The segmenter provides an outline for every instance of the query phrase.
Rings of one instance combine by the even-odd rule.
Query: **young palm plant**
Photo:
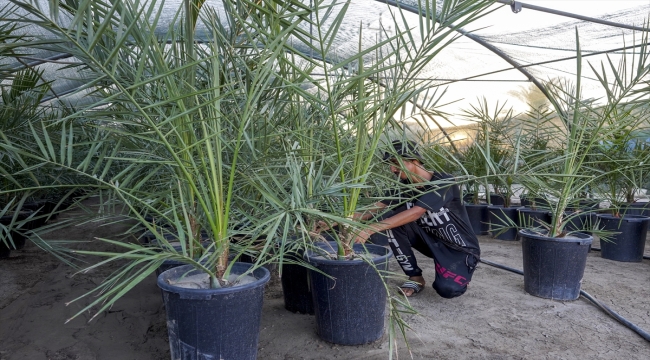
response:
[[[581,60],[578,35],[576,31],[578,50],[578,73],[576,86],[549,83],[550,100],[561,123],[562,142],[559,151],[549,150],[549,157],[543,161],[525,163],[525,173],[522,178],[527,188],[538,194],[548,195],[552,217],[549,226],[520,230],[524,260],[524,289],[532,295],[560,300],[574,300],[578,298],[588,250],[592,237],[577,231],[567,231],[569,219],[565,214],[568,207],[578,201],[586,189],[593,189],[612,173],[617,173],[620,168],[638,169],[648,165],[637,163],[624,162],[612,169],[599,166],[605,159],[600,151],[600,144],[633,127],[639,120],[630,114],[643,113],[642,109],[647,106],[641,99],[648,95],[644,80],[650,71],[645,45],[637,56],[624,55],[618,67],[610,59],[599,69],[591,67],[599,79],[605,95],[602,99],[584,99],[581,90]],[[554,274],[567,274],[562,280],[557,279]],[[632,58],[634,65],[628,68],[627,61]],[[613,78],[608,77],[608,73],[613,74]]]
[[[388,132],[402,128],[397,121],[402,119],[406,107],[417,109],[419,103],[437,103],[431,99],[433,81],[421,78],[422,71],[445,47],[457,38],[455,31],[482,15],[488,2],[465,2],[443,1],[441,8],[430,2],[420,2],[419,29],[406,21],[411,16],[399,8],[392,14],[391,33],[382,28],[376,42],[369,45],[363,40],[369,38],[364,28],[359,28],[355,52],[346,57],[335,58],[332,34],[345,24],[345,16],[351,2],[342,3],[340,9],[329,8],[325,11],[314,13],[314,29],[312,52],[317,60],[309,75],[313,87],[301,95],[311,117],[319,124],[327,124],[326,132],[316,144],[325,170],[331,172],[323,178],[335,179],[341,188],[337,193],[323,194],[325,203],[320,212],[310,211],[308,216],[319,218],[330,228],[337,223],[336,248],[306,254],[309,261],[319,272],[312,273],[311,281],[319,336],[328,341],[341,344],[362,344],[377,340],[384,333],[384,312],[387,289],[384,279],[389,253],[384,247],[355,244],[359,233],[368,228],[360,222],[359,215],[372,206],[383,189],[377,189],[373,185],[380,184],[398,185],[396,179],[377,180],[384,174],[376,169],[378,153],[389,139]],[[391,322],[390,334],[405,330],[407,325],[394,316]],[[390,301],[391,313],[399,312],[396,301]],[[372,299],[373,303],[362,306],[361,298]],[[352,296],[359,297],[359,301],[348,301]],[[339,324],[339,329],[332,328],[331,323]],[[332,277],[339,279],[334,287]]]
[[[97,1],[13,1],[18,10],[9,10],[3,18],[38,29],[21,43],[23,47],[69,54],[84,86],[74,91],[80,100],[75,109],[48,123],[34,123],[26,137],[2,140],[2,150],[35,164],[18,170],[26,174],[36,168],[49,168],[84,179],[82,185],[108,194],[107,204],[123,204],[129,211],[129,218],[145,226],[155,237],[155,246],[110,239],[101,239],[119,251],[84,250],[76,253],[102,256],[107,259],[86,269],[90,270],[108,262],[125,261],[122,268],[92,293],[98,296],[78,314],[97,306],[99,314],[166,261],[175,259],[208,276],[210,288],[223,288],[233,282],[230,237],[234,232],[252,234],[261,242],[259,262],[247,272],[255,272],[273,246],[279,228],[286,238],[287,217],[265,212],[284,202],[272,191],[280,186],[265,165],[292,158],[293,149],[277,146],[279,140],[299,138],[305,153],[300,156],[308,196],[318,197],[318,179],[308,169],[322,161],[327,187],[338,190],[321,193],[339,213],[326,213],[311,205],[298,208],[305,214],[343,223],[343,241],[339,242],[338,256],[349,254],[358,223],[353,219],[374,164],[373,160],[385,131],[405,104],[423,97],[431,83],[417,78],[421,71],[443,48],[458,37],[454,31],[481,16],[490,1],[444,1],[441,8],[428,2],[422,5],[419,32],[411,29],[403,12],[395,12],[396,33],[366,47],[362,42],[364,32],[359,33],[359,52],[343,59],[336,58],[334,44],[349,4],[317,1],[311,9],[301,1],[223,1],[223,10],[211,10],[200,0],[185,0],[163,33],[162,2],[129,0]],[[310,109],[305,119],[316,118],[327,128],[321,139],[292,128],[289,115],[293,101]],[[153,215],[172,230],[152,225],[144,215]],[[126,221],[124,216],[109,212],[113,222]],[[301,173],[275,169],[283,176],[297,176]],[[242,229],[240,220],[254,220]],[[315,35],[304,29],[313,25]]]
[[[368,179],[375,164],[375,156],[387,141],[387,133],[394,128],[402,128],[397,122],[405,113],[404,108],[418,103],[438,103],[431,99],[434,81],[420,78],[421,71],[448,45],[458,38],[456,30],[465,26],[485,14],[487,1],[463,2],[443,1],[440,7],[433,3],[423,2],[419,8],[419,26],[415,30],[407,21],[407,13],[399,9],[392,14],[393,35],[382,29],[380,38],[372,47],[364,43],[364,29],[359,29],[357,53],[334,63],[324,61],[320,65],[324,76],[312,78],[317,90],[304,96],[330,123],[334,167],[342,183],[350,184],[340,202],[339,211],[324,218],[329,224],[338,223],[340,230],[337,252],[339,257],[350,257],[357,232],[361,230],[355,214],[360,210],[359,206],[367,187]],[[327,37],[334,25],[330,26],[325,18],[318,18],[314,21],[318,29],[315,38],[318,47],[313,49],[319,58],[328,59],[331,55],[331,40]],[[344,8],[332,23],[336,25],[343,22]],[[442,96],[436,92],[434,96]]]
[[[647,91],[643,86],[645,77],[650,70],[647,59],[647,54],[640,52],[633,60],[633,66],[628,66],[626,62],[631,55],[626,55],[617,67],[611,59],[599,70],[592,66],[593,70],[597,75],[606,94],[601,104],[591,99],[582,99],[579,75],[575,86],[554,84],[550,83],[548,88],[553,96],[550,99],[561,122],[563,144],[561,148],[562,154],[558,156],[558,152],[551,148],[549,154],[557,155],[542,161],[531,161],[527,169],[529,176],[525,177],[528,187],[547,194],[551,199],[556,199],[551,205],[553,213],[553,220],[549,230],[549,237],[566,236],[564,216],[565,210],[579,200],[586,189],[595,188],[609,177],[618,175],[621,171],[643,171],[647,165],[643,160],[623,161],[614,167],[603,166],[608,160],[601,151],[603,143],[627,133],[645,122],[645,105],[641,100]],[[607,70],[613,74],[613,81],[608,79]],[[577,69],[581,70],[580,55]]]
[[[110,2],[84,1],[80,3],[54,2],[50,8],[56,17],[35,2],[15,2],[20,10],[6,15],[10,19],[35,26],[49,34],[47,38],[28,37],[23,45],[71,54],[78,62],[77,68],[88,82],[79,92],[90,89],[92,94],[76,111],[54,121],[70,131],[53,131],[45,124],[35,123],[29,135],[18,139],[3,138],[3,149],[30,160],[33,168],[52,168],[86,177],[83,185],[108,191],[112,202],[118,201],[129,209],[131,216],[156,235],[157,247],[107,239],[102,240],[122,249],[118,251],[77,251],[81,254],[103,256],[108,258],[86,270],[113,261],[130,260],[119,272],[96,290],[100,294],[83,311],[99,304],[100,313],[168,259],[190,264],[209,276],[209,288],[227,286],[234,261],[228,262],[232,220],[237,213],[238,194],[247,190],[247,175],[254,170],[256,123],[271,116],[270,111],[283,102],[279,89],[293,81],[277,75],[278,63],[284,61],[290,36],[301,22],[286,19],[298,19],[304,10],[301,2],[280,7],[274,3],[240,2],[228,3],[224,14],[208,9],[198,12],[202,1],[186,2],[186,7],[164,35],[156,31],[160,21],[162,3],[121,1]],[[199,12],[207,34],[200,45],[192,39],[189,28],[180,25],[199,23]],[[157,217],[173,228],[171,239],[145,219],[142,210]],[[74,133],[84,127],[93,129],[93,136],[80,142]],[[61,139],[59,154],[49,145],[57,138]],[[83,148],[89,148],[82,158],[71,156]]]

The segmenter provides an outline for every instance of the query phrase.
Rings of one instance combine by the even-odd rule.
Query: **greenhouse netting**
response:
[[[496,1],[475,20],[456,32],[460,37],[446,47],[428,64],[420,69],[419,78],[435,80],[435,84],[447,92],[439,104],[452,104],[437,107],[449,115],[438,123],[443,126],[463,123],[460,111],[484,97],[493,102],[507,102],[518,111],[526,111],[527,102],[534,101],[536,90],[543,82],[561,79],[575,80],[577,63],[576,54],[578,38],[583,59],[583,88],[588,96],[599,97],[599,83],[587,64],[592,64],[597,68],[609,56],[616,64],[624,54],[634,54],[644,39],[640,30],[646,25],[650,8],[648,1],[594,2],[592,6],[583,1],[552,2],[531,0],[523,2]],[[422,24],[418,8],[419,1],[378,1],[356,0],[350,2],[343,21],[328,52],[330,61],[336,62],[359,51],[359,46],[366,47],[395,35],[396,23],[407,24],[418,33]],[[2,58],[4,71],[15,71],[25,67],[35,67],[43,70],[43,81],[51,82],[51,92],[43,100],[61,99],[75,104],[87,93],[74,91],[88,82],[73,64],[78,62],[67,54],[51,49],[45,43],[25,51],[7,46],[16,56]],[[142,16],[160,16],[155,31],[163,36],[182,8],[182,0],[158,1],[160,7],[152,14]],[[48,34],[27,23],[23,23],[13,30],[14,35],[24,34],[43,40],[48,39]],[[43,9],[44,14],[52,14],[48,0],[16,1]],[[204,2],[203,9],[212,8],[223,13],[223,4],[218,0]],[[345,2],[334,3],[326,16],[334,18]],[[198,23],[196,41],[205,40],[205,24]],[[295,48],[310,53],[309,48],[296,39]],[[2,0],[6,12],[16,5],[11,1]],[[303,30],[313,33],[318,30],[311,26]],[[303,0],[303,4],[314,6],[314,1]],[[4,18],[10,21],[20,10]],[[88,10],[87,16],[101,16]],[[2,25],[7,29],[14,21]],[[416,42],[422,41],[416,37],[409,40]]]
[[[374,350],[398,354],[396,337],[406,336],[416,310],[407,300],[429,284],[442,299],[463,296],[484,252],[518,260],[481,235],[515,243],[524,263],[524,290],[534,297],[564,301],[577,300],[594,234],[607,257],[607,241],[624,221],[636,222],[632,261],[642,263],[650,214],[650,98],[650,1],[363,0],[0,0],[0,259],[30,242],[89,274],[101,266],[113,266],[102,279],[73,297],[69,320],[109,313],[116,302],[155,272],[164,296],[171,358],[256,358],[263,290],[272,270],[285,271],[284,265],[306,265],[328,277],[300,268],[305,281],[295,282],[312,293],[304,297],[315,315],[324,342],[358,346],[378,341],[389,327],[387,342]],[[487,285],[472,292],[479,301],[468,311],[457,305],[448,323],[459,323],[463,332],[480,324],[474,335],[505,336],[490,320],[475,321],[486,305],[507,305],[506,309],[484,311],[511,324],[513,312],[521,322],[502,349],[530,337],[540,348],[524,354],[548,356],[546,330],[527,320],[540,307],[514,293],[504,299],[500,286]],[[617,290],[623,277],[640,271],[602,264],[592,278],[609,272],[613,298],[630,300]],[[558,336],[569,346],[601,344],[604,334],[598,326],[593,341],[581,336],[565,339],[573,324]],[[388,267],[391,250],[404,274],[404,284],[392,286]],[[354,278],[319,266],[320,260],[356,268]],[[425,279],[410,247],[433,259]],[[342,334],[326,335],[336,322],[329,307],[341,306]],[[241,301],[229,291],[236,288],[257,293],[254,300]],[[438,322],[447,302],[429,302]],[[218,339],[234,346],[227,352],[210,348]],[[467,348],[468,339],[451,337],[452,346]],[[221,295],[243,308],[221,307]],[[482,355],[491,339],[473,343]],[[650,312],[634,303],[643,322]],[[90,227],[111,228],[111,233],[94,233]],[[549,285],[535,285],[541,271]],[[216,305],[204,310],[192,301]],[[524,302],[529,313],[511,307]],[[359,324],[371,324],[371,330],[357,331]],[[618,344],[633,344],[624,333]],[[246,330],[224,331],[244,323]],[[646,340],[650,335],[629,325]],[[488,288],[500,296],[485,297]],[[238,315],[251,315],[247,325]],[[344,289],[339,298],[327,294]],[[637,346],[623,354],[638,354]]]

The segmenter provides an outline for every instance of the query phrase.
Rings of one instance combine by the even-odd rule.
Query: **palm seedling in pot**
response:
[[[224,1],[220,11],[197,0],[184,0],[173,23],[161,24],[162,1],[141,2],[120,0],[109,3],[83,0],[83,7],[61,2],[49,9],[32,2],[14,2],[18,9],[8,9],[3,18],[40,29],[26,37],[22,45],[69,53],[80,80],[87,84],[73,92],[83,99],[72,112],[56,120],[66,131],[55,132],[44,123],[36,123],[23,139],[2,139],[2,148],[31,160],[33,168],[19,169],[25,173],[37,168],[52,168],[84,178],[83,185],[103,192],[104,204],[120,204],[129,209],[130,218],[110,211],[116,207],[105,206],[98,216],[116,221],[137,221],[154,235],[154,244],[102,239],[92,249],[75,251],[79,255],[99,255],[107,259],[83,270],[87,271],[108,262],[126,261],[122,268],[90,294],[98,293],[80,313],[97,306],[99,314],[169,259],[185,264],[162,273],[158,279],[166,305],[172,359],[189,355],[255,359],[264,285],[270,274],[262,266],[276,233],[260,212],[248,217],[246,212],[255,212],[239,197],[255,198],[263,203],[264,194],[256,193],[249,176],[262,166],[258,145],[274,136],[257,130],[274,121],[276,113],[288,100],[285,90],[301,82],[285,70],[298,66],[287,55],[293,52],[289,38],[297,30],[303,15],[311,9],[299,2],[281,5],[271,1]],[[233,252],[230,243],[236,220],[257,219],[245,231],[256,236],[257,263],[245,264],[234,261],[249,247]],[[151,213],[168,225],[166,234],[143,216]],[[54,151],[50,144],[58,137],[61,151]],[[74,135],[83,129],[92,135],[82,139]],[[97,15],[88,23],[86,12]],[[94,96],[82,96],[89,88]],[[83,148],[82,156],[71,156]]]
[[[648,93],[640,86],[650,70],[645,50],[634,56],[634,67],[626,67],[633,55],[626,55],[617,68],[610,60],[599,70],[592,68],[599,78],[605,95],[599,102],[593,99],[584,99],[581,94],[581,57],[577,32],[578,49],[578,75],[575,87],[565,83],[549,83],[547,87],[553,107],[561,125],[562,143],[555,155],[545,160],[527,164],[522,179],[526,187],[556,200],[549,203],[553,218],[548,226],[520,230],[524,260],[524,289],[532,295],[559,300],[573,300],[578,298],[587,254],[592,237],[579,231],[567,231],[567,224],[575,214],[567,215],[566,209],[580,199],[585,190],[594,188],[615,170],[608,170],[600,167],[599,147],[603,140],[631,126],[635,120],[629,116],[620,116],[645,106],[640,99]],[[606,71],[614,72],[613,83],[609,83]]]
[[[466,111],[465,115],[479,123],[479,132],[474,147],[479,158],[484,164],[485,170],[483,174],[479,173],[471,174],[470,169],[464,168],[466,173],[475,177],[486,184],[485,188],[486,200],[489,205],[487,209],[490,234],[500,240],[516,240],[519,214],[516,207],[512,206],[512,198],[518,190],[517,177],[519,169],[521,156],[519,150],[520,129],[513,128],[514,118],[512,109],[506,109],[504,105],[497,104],[492,110],[484,99],[478,106],[473,106],[471,110]]]
[[[350,345],[368,343],[381,338],[384,332],[385,305],[388,289],[382,275],[386,269],[391,252],[382,245],[363,243],[376,229],[361,222],[368,215],[377,211],[373,197],[382,190],[371,187],[381,172],[374,170],[379,156],[383,154],[390,140],[389,131],[395,128],[396,122],[409,114],[407,108],[419,111],[421,102],[434,103],[438,95],[432,89],[433,82],[419,78],[420,72],[444,47],[457,38],[454,31],[483,15],[487,2],[463,2],[443,1],[442,8],[427,2],[411,9],[418,14],[429,15],[419,17],[420,31],[414,30],[407,22],[411,15],[401,8],[392,15],[391,32],[380,29],[379,40],[371,46],[364,46],[365,29],[360,30],[353,41],[358,44],[358,52],[333,65],[326,62],[321,63],[324,76],[312,79],[317,88],[304,96],[316,115],[329,121],[330,140],[321,151],[331,154],[329,168],[342,187],[341,192],[331,204],[331,212],[320,216],[320,229],[338,228],[333,234],[333,242],[324,244],[307,253],[308,260],[317,271],[312,271],[311,280],[318,333],[321,338],[331,342]],[[345,20],[344,15],[350,5],[346,3],[331,26],[318,17],[318,44],[328,44],[327,34]],[[392,315],[399,312],[398,303],[392,298],[388,306]],[[328,48],[315,49],[319,58],[327,58]],[[390,335],[396,330],[393,324],[398,324],[400,330],[404,331],[403,322],[391,322]],[[372,299],[372,304],[360,299]]]
[[[648,182],[650,171],[650,153],[647,141],[647,134],[650,123],[650,116],[646,107],[633,104],[629,104],[607,114],[608,122],[623,122],[628,125],[602,138],[599,144],[597,155],[598,167],[602,172],[599,177],[601,181],[598,190],[610,205],[605,214],[597,214],[599,228],[612,232],[610,236],[601,237],[600,242],[602,257],[612,260],[642,262],[649,219],[648,215],[647,202],[636,202],[635,194]]]

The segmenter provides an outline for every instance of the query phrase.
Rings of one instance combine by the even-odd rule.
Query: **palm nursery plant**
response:
[[[590,236],[574,231],[567,231],[568,221],[573,214],[567,217],[566,209],[578,200],[586,189],[594,188],[609,175],[619,169],[606,169],[600,166],[599,148],[603,141],[632,127],[637,119],[628,115],[647,106],[641,99],[648,95],[644,80],[650,70],[645,50],[633,55],[625,55],[617,67],[610,58],[600,68],[592,67],[599,79],[605,95],[599,102],[594,99],[584,99],[581,94],[581,60],[578,35],[576,31],[576,39],[578,46],[578,75],[575,87],[565,83],[549,83],[548,88],[552,105],[561,122],[563,144],[558,151],[549,149],[549,157],[545,160],[525,164],[524,174],[521,178],[528,189],[533,189],[535,193],[543,193],[553,200],[549,202],[552,218],[550,224],[536,229],[525,229],[520,231],[524,255],[525,290],[533,295],[556,299],[572,300],[578,297],[587,252],[592,240]],[[562,282],[552,274],[568,274]],[[544,264],[557,264],[554,269]],[[627,66],[631,58],[634,66]],[[619,164],[627,167],[632,164]],[[550,251],[557,255],[552,256]]]
[[[228,293],[245,275],[252,274],[257,310],[244,311],[239,321],[259,326],[262,284],[268,280],[268,272],[261,267],[277,229],[273,222],[263,217],[244,229],[267,243],[259,248],[257,264],[243,266],[230,260],[251,249],[244,247],[231,255],[231,236],[242,219],[249,220],[247,202],[239,197],[263,197],[250,182],[265,153],[264,144],[272,142],[273,137],[262,131],[289,100],[286,89],[302,82],[303,72],[287,54],[298,52],[291,48],[290,36],[300,34],[298,25],[310,9],[300,2],[250,1],[224,2],[224,12],[203,6],[203,1],[184,1],[164,34],[159,32],[163,2],[121,0],[105,2],[88,1],[16,1],[2,18],[40,30],[25,37],[19,45],[67,54],[77,61],[68,66],[75,68],[86,85],[76,90],[81,100],[75,109],[47,123],[35,121],[25,136],[2,139],[1,147],[16,158],[29,159],[29,165],[15,171],[30,174],[36,169],[52,168],[85,179],[79,185],[102,192],[106,212],[96,215],[113,221],[137,221],[155,236],[154,245],[102,238],[112,249],[76,250],[77,255],[98,255],[107,259],[83,270],[89,270],[110,262],[123,262],[121,269],[89,295],[97,294],[80,313],[97,306],[100,313],[167,261],[172,260],[190,265],[158,282],[166,291],[165,299],[180,300],[178,290],[167,289],[187,274],[199,274],[206,278],[205,291],[216,289]],[[251,329],[249,338],[232,340],[233,349],[212,343],[202,349],[188,338],[183,322],[173,310],[184,305],[168,303],[172,357],[188,351],[255,357],[258,332]],[[154,215],[168,227],[162,228],[151,224],[144,215]],[[205,326],[224,325],[217,319],[207,319]],[[52,139],[58,139],[60,151],[54,151]],[[128,217],[118,210],[117,204],[128,209]],[[203,32],[200,41],[194,35],[200,26]],[[75,135],[85,130],[90,136],[81,138]],[[195,292],[190,298],[208,298]],[[211,336],[207,327],[201,336]]]
[[[419,28],[415,29],[407,21],[408,13],[398,8],[391,16],[393,33],[380,29],[380,37],[372,46],[364,43],[364,29],[359,29],[356,53],[333,62],[323,61],[318,64],[320,75],[311,77],[315,88],[302,96],[309,105],[309,113],[318,118],[317,123],[326,122],[330,131],[329,140],[320,151],[334,156],[323,158],[330,164],[325,167],[333,170],[331,174],[343,188],[327,204],[326,211],[316,216],[331,227],[336,223],[339,229],[334,234],[336,242],[335,250],[307,252],[308,260],[322,273],[312,273],[312,288],[319,335],[328,341],[344,344],[360,344],[374,341],[382,336],[386,295],[385,282],[378,276],[369,277],[369,273],[385,272],[390,251],[380,246],[355,244],[358,234],[369,228],[359,221],[359,214],[369,210],[381,190],[371,187],[377,183],[399,185],[395,179],[376,181],[383,176],[376,160],[380,152],[390,140],[387,134],[402,128],[397,121],[403,119],[407,106],[417,110],[420,103],[436,103],[440,93],[435,92],[433,81],[420,78],[421,71],[449,44],[459,37],[455,31],[484,14],[488,1],[465,2],[443,1],[439,8],[435,2],[420,2],[417,8]],[[328,59],[332,56],[329,34],[343,24],[349,3],[344,3],[340,12],[327,19],[328,12],[315,14],[315,58]],[[349,301],[334,300],[352,294],[367,299],[373,299],[373,303],[362,306],[351,306]],[[332,280],[323,274],[347,281],[338,281],[334,288]],[[351,319],[334,330],[330,324],[343,324],[342,319]],[[391,312],[395,311],[397,305],[391,302]],[[398,322],[400,331],[404,331],[404,324]],[[396,330],[391,323],[391,334]],[[325,255],[323,260],[316,255]]]

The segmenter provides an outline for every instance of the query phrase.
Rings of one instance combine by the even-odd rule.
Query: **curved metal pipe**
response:
[[[605,20],[594,18],[572,13],[557,10],[533,5],[511,0],[493,0],[496,2],[508,5],[510,5],[515,13],[519,12],[521,8],[527,8],[532,10],[539,11],[561,16],[568,17],[590,22],[597,23],[604,25],[638,31],[650,31],[650,29],[636,26],[613,22]]]

